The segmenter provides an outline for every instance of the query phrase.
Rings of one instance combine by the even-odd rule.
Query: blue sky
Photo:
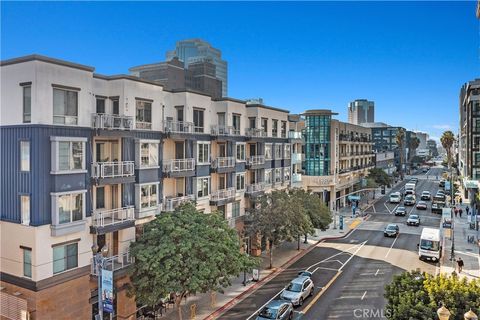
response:
[[[458,94],[462,84],[479,76],[479,23],[475,16],[475,2],[389,2],[176,2],[50,2],[1,2],[1,60],[36,53],[97,67],[96,72],[106,74],[127,73],[130,66],[159,61],[165,59],[165,51],[173,48],[177,40],[196,37],[205,39],[221,50],[229,65],[229,96],[237,98],[262,97],[266,104],[288,109],[293,113],[313,108],[330,108],[339,113],[338,119],[347,120],[347,103],[359,97],[374,100],[376,104],[376,120],[428,132],[437,138],[445,128],[458,129]]]

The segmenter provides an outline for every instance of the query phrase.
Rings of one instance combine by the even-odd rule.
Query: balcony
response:
[[[125,251],[127,252],[121,254],[109,257],[103,259],[102,268],[111,271],[115,272],[124,269],[130,265],[134,262],[133,257],[130,256],[129,251]],[[98,276],[95,259],[91,258],[91,275]]]
[[[302,133],[300,132],[293,131],[289,131],[288,134],[288,138],[294,140],[302,140]]]
[[[221,173],[226,172],[235,171],[236,160],[235,157],[218,157],[214,159],[212,163],[212,167],[213,171]]]
[[[246,136],[250,138],[262,138],[267,137],[267,136],[266,132],[262,129],[251,128],[247,128],[246,131]]]
[[[136,121],[136,129],[145,130],[151,130],[152,128],[152,123],[150,122],[146,122]]]
[[[236,129],[232,126],[218,125],[211,125],[211,135],[216,136],[236,136],[240,135],[240,130]]]
[[[297,164],[301,163],[304,159],[304,158],[303,154],[299,153],[292,153],[291,156],[291,160],[292,164]]]
[[[257,167],[261,166],[265,164],[265,156],[263,155],[257,155],[255,156],[250,156],[247,160],[247,166],[249,166],[251,168]]]
[[[195,158],[187,158],[185,159],[177,159],[165,160],[163,164],[163,172],[169,177],[180,177],[193,176],[195,173]]]
[[[298,173],[294,173],[292,174],[292,178],[291,180],[292,184],[301,184],[302,182],[302,174]]]
[[[165,120],[167,121],[163,121],[163,126],[166,133],[174,134],[193,133],[194,131],[194,124],[191,122],[177,121]]]
[[[92,125],[95,129],[114,130],[133,130],[133,117],[110,114],[103,114],[93,113],[92,116]]]
[[[250,197],[256,197],[262,194],[265,190],[265,184],[263,183],[257,183],[255,184],[251,184],[246,186],[246,189],[245,194]]]
[[[210,201],[210,205],[214,205],[219,206],[232,202],[235,200],[236,192],[235,188],[232,187],[230,188],[218,190],[214,192],[211,193]]]
[[[116,161],[114,162],[94,162],[92,165],[92,177],[97,179],[112,178],[127,177],[134,176],[135,172],[135,165],[134,161]]]
[[[126,207],[113,209],[109,210],[95,211],[92,214],[92,225],[90,228],[90,232],[93,234],[103,234],[135,226],[135,221],[134,206],[128,206]]]
[[[195,196],[193,195],[185,195],[187,196],[175,197],[166,197],[165,202],[165,211],[170,212],[174,211],[178,206],[182,204],[187,202],[191,202],[195,200]]]

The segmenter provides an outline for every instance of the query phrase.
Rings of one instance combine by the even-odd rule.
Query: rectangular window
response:
[[[21,203],[21,224],[26,225],[30,225],[30,196],[28,195],[23,195],[20,197]]]
[[[249,128],[256,128],[256,118],[254,117],[249,117]]]
[[[240,201],[237,201],[232,203],[232,217],[235,218],[240,216]]]
[[[270,185],[273,183],[273,173],[272,169],[267,169],[269,170],[265,170],[264,174],[264,178],[265,184]]]
[[[272,119],[272,137],[278,137],[278,120],[274,119]]]
[[[239,173],[241,174],[236,174],[236,190],[239,191],[244,190],[245,188],[245,174],[243,173]]]
[[[281,121],[281,136],[282,138],[286,138],[287,126],[287,122],[285,121]]]
[[[197,162],[200,164],[206,164],[210,163],[210,144],[208,143],[204,143],[198,142],[197,145]]]
[[[140,143],[140,167],[154,167],[158,166],[158,143],[150,143],[142,142],[144,143]]]
[[[240,135],[241,120],[241,116],[238,114],[233,114],[232,117],[232,121],[234,132],[234,134],[239,135]]]
[[[290,181],[290,169],[289,167],[285,167],[284,169],[283,167],[284,177],[284,181]]]
[[[31,121],[31,86],[24,86],[23,89],[23,123],[30,123]]]
[[[290,159],[291,149],[291,145],[289,144],[285,144],[284,147],[284,159]]]
[[[275,152],[274,155],[276,160],[282,159],[282,144],[277,144],[279,143],[275,144],[274,151]]]
[[[245,155],[245,144],[241,144],[237,143],[236,146],[236,157],[237,161],[244,161],[246,160]]]
[[[268,120],[267,118],[263,118],[261,119],[262,127],[263,130],[266,134],[268,131]]]
[[[29,248],[23,248],[23,275],[26,277],[31,278],[32,276],[32,268],[31,253],[31,249]]]
[[[78,121],[78,92],[55,88],[53,90],[53,121],[55,124],[59,124],[76,125]]]
[[[84,212],[84,193],[74,193],[68,194],[58,196],[58,224],[66,224],[74,222],[83,220]]]
[[[85,169],[84,160],[84,142],[78,141],[58,141],[58,169],[61,171],[65,171],[80,170]]]
[[[77,242],[72,244],[62,245],[53,247],[53,272],[54,274],[78,267],[78,246]]]
[[[282,180],[282,169],[280,168],[275,168],[275,183],[280,183]]]
[[[195,109],[193,111],[194,132],[200,132],[200,133],[204,132],[204,112],[203,110]]]
[[[269,144],[265,144],[265,159],[267,160],[271,160],[272,158],[272,145],[270,142]]]
[[[28,141],[20,141],[21,161],[20,165],[21,169],[21,171],[30,171],[30,142]]]
[[[119,115],[119,100],[117,99],[113,99],[112,102],[112,114],[117,115]]]
[[[158,205],[158,185],[156,184],[148,184],[146,185],[142,185],[141,188],[141,194],[140,199],[141,205],[141,210],[146,209],[152,208],[156,208]]]
[[[97,98],[96,101],[96,113],[99,114],[105,114],[105,99],[103,98]]]
[[[210,177],[200,177],[202,178],[197,178],[197,198],[205,197],[209,195],[210,191]]]
[[[140,100],[136,100],[136,128],[139,129],[151,129],[152,125],[152,103],[148,101]]]
[[[96,187],[95,196],[96,194],[96,209],[101,209],[105,208],[105,187]]]

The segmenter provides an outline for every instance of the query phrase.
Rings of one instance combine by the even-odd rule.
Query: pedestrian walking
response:
[[[462,208],[459,208],[459,216],[461,219],[463,211]]]
[[[463,259],[462,261],[461,257],[459,257],[457,261],[457,265],[458,267],[459,273],[461,273],[464,265]]]
[[[454,209],[455,217],[457,217],[458,213],[458,208],[456,208]]]
[[[461,197],[460,196],[459,201],[459,202],[461,206],[463,201]]]
[[[469,206],[467,206],[465,210],[466,210],[467,217],[469,214]]]

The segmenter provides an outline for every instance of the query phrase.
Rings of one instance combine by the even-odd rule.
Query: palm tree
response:
[[[404,177],[403,167],[404,159],[405,139],[405,130],[404,128],[400,128],[397,132],[396,137],[396,143],[398,147],[399,151],[400,159],[400,174],[402,181]]]
[[[440,139],[441,143],[443,147],[446,150],[447,154],[447,163],[449,168],[450,168],[452,160],[452,152],[453,152],[452,148],[455,141],[455,137],[452,131],[445,131],[442,135]]]
[[[415,150],[417,149],[420,144],[420,141],[418,137],[414,137],[409,141],[410,155],[410,159],[412,159],[413,158],[415,154]]]

